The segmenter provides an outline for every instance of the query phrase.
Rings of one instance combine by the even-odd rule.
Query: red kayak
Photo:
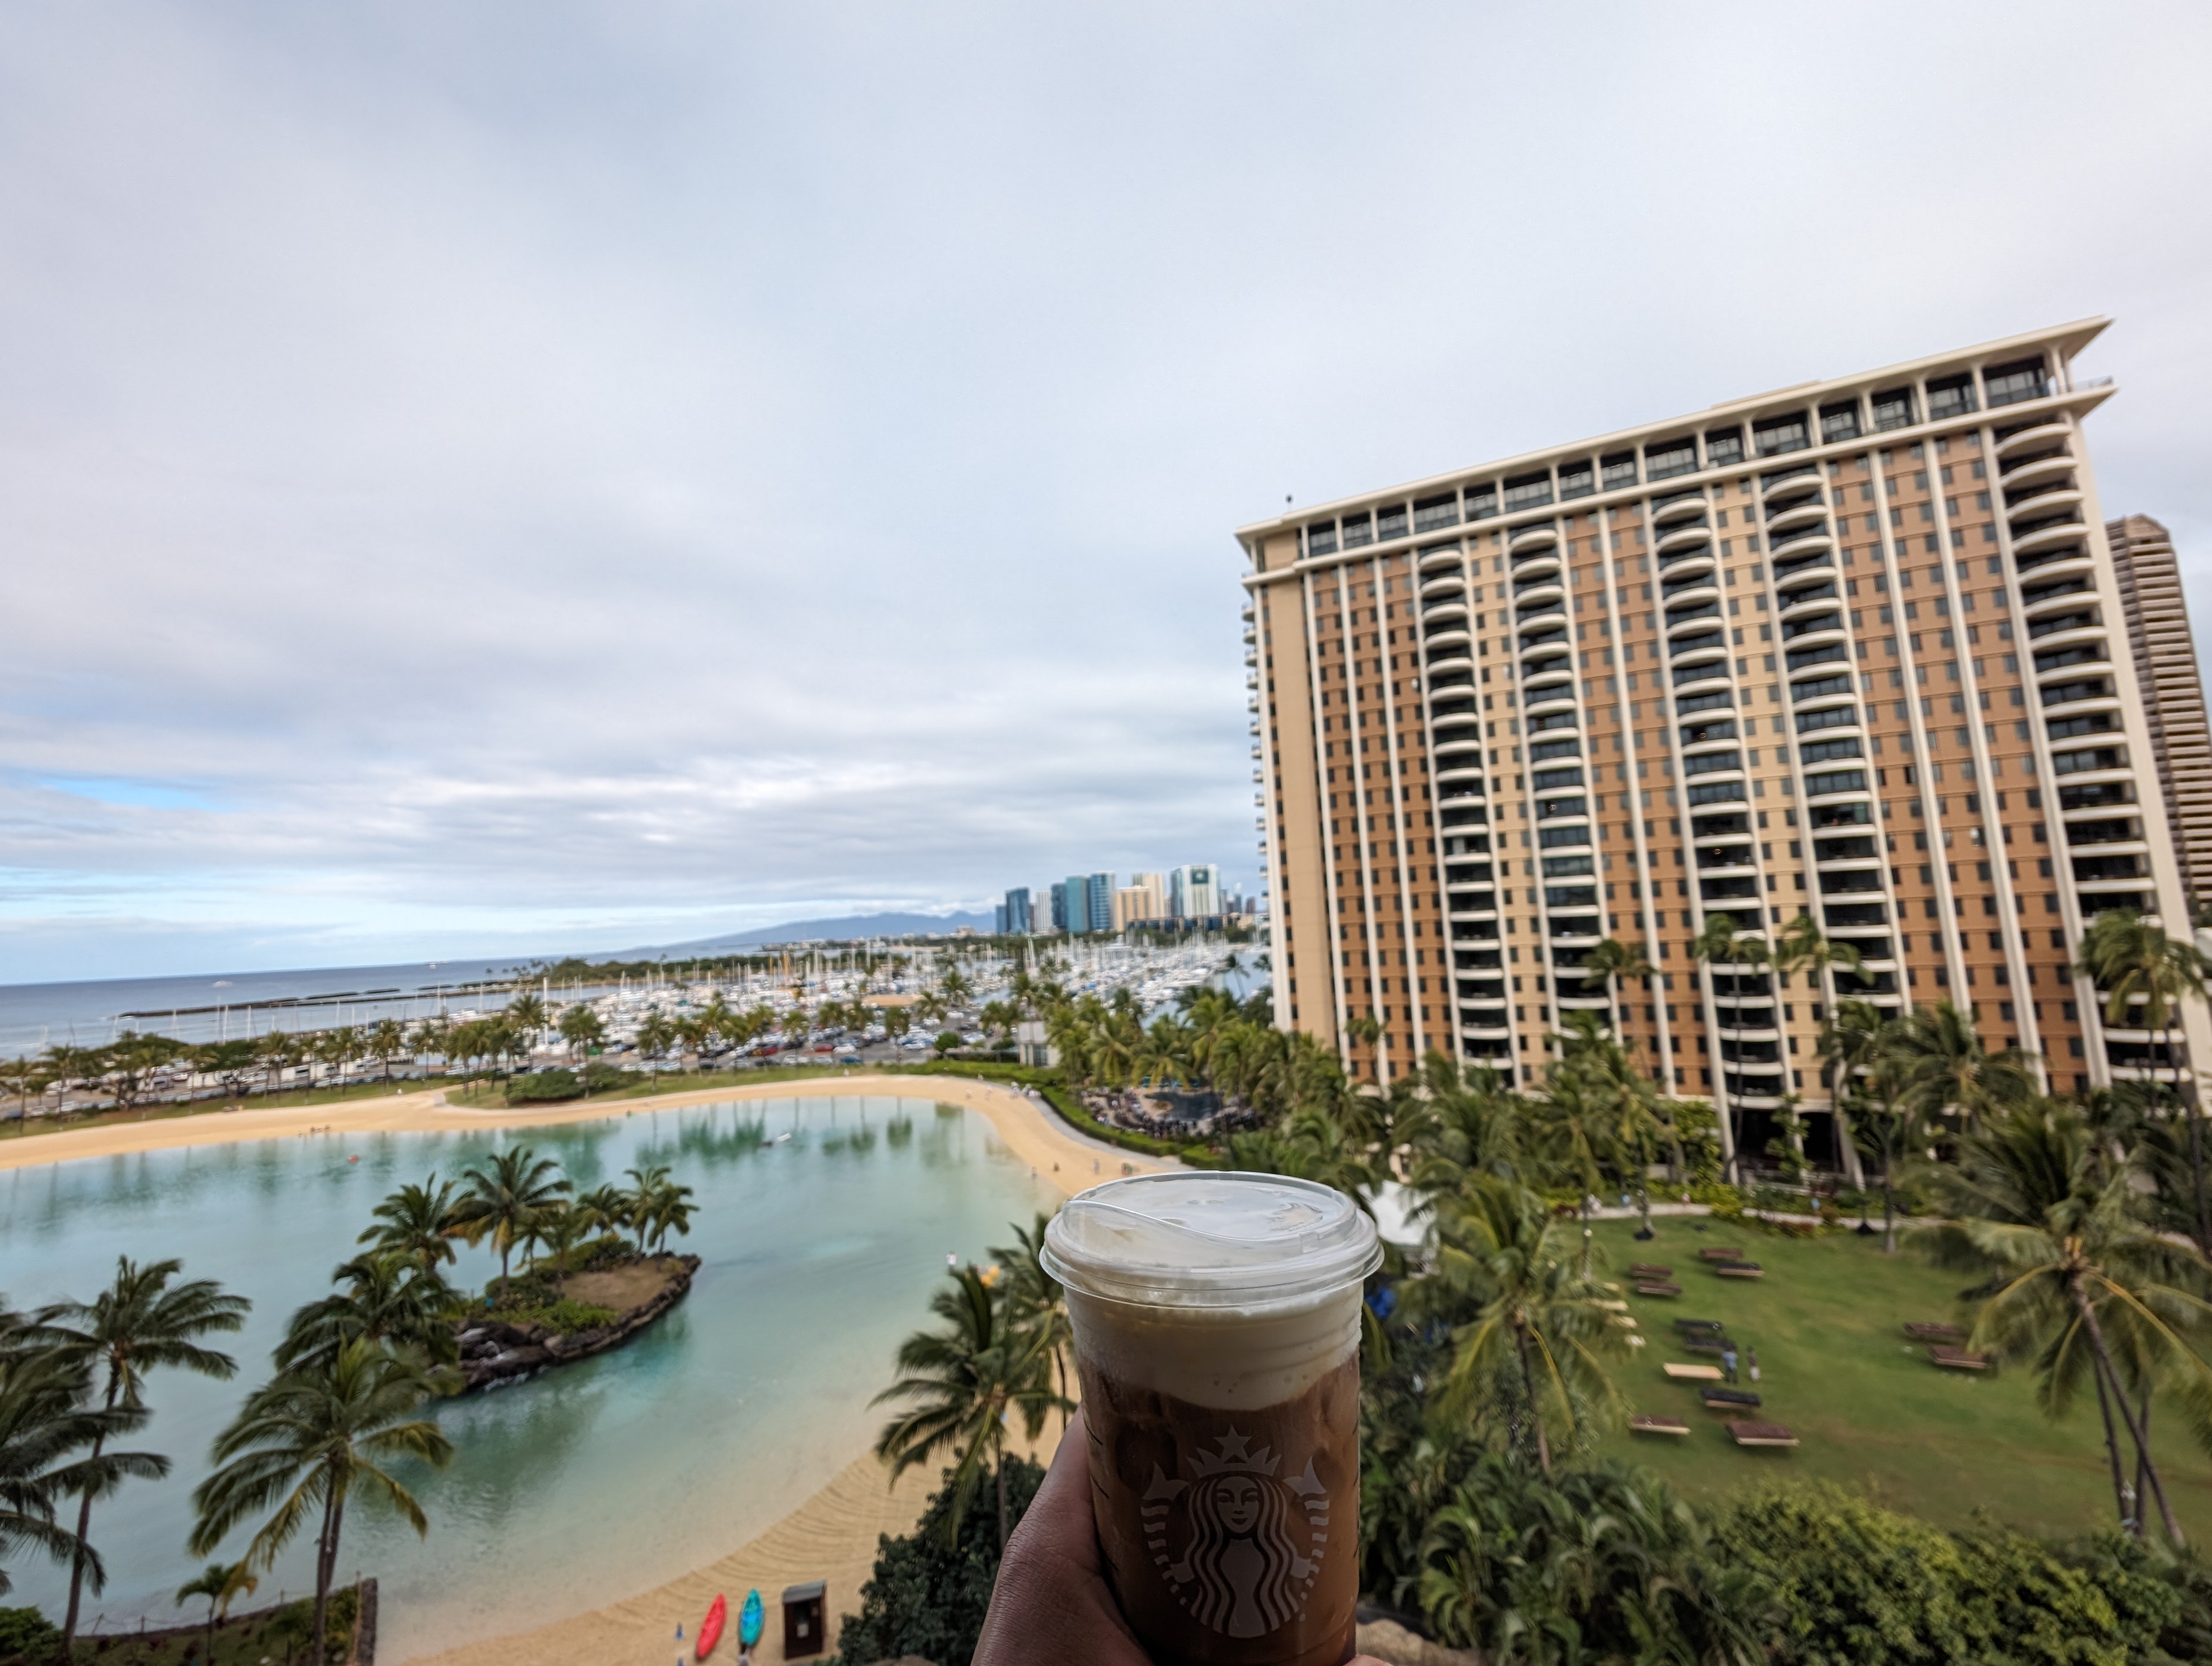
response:
[[[708,1610],[698,1632],[696,1651],[696,1658],[704,1660],[717,1645],[724,1630],[726,1619],[726,1603],[724,1596],[718,1594]]]

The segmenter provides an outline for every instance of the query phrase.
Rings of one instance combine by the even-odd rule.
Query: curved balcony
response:
[[[2008,494],[2036,481],[2062,477],[2070,474],[2078,464],[2069,450],[2063,447],[2044,454],[2027,457],[2017,464],[2001,470],[2001,482]]]
[[[1533,550],[1543,545],[1557,545],[1559,540],[1559,533],[1556,522],[1547,520],[1516,527],[1508,535],[1507,547],[1510,552],[1518,553]]]
[[[1422,581],[1425,585],[1433,578],[1442,575],[1463,575],[1464,552],[1455,545],[1423,550],[1419,558],[1419,568]]]
[[[2071,479],[2069,471],[2048,482],[2032,485],[2023,494],[2007,493],[2003,512],[2008,520],[2016,522],[2079,509],[2086,496],[2081,487]]]
[[[1830,575],[1784,593],[1778,599],[1778,616],[1785,622],[1806,610],[1823,603],[1833,605],[1839,602],[1841,593],[1834,577]]]
[[[1787,531],[1824,520],[1826,513],[1826,507],[1820,493],[1816,493],[1801,501],[1793,501],[1786,507],[1771,513],[1765,522],[1771,540],[1778,544]]]
[[[1718,597],[1716,592],[1708,600],[1671,610],[1662,617],[1662,634],[1671,640],[1687,630],[1709,629],[1723,617]]]
[[[1458,564],[1454,563],[1432,569],[1424,569],[1420,580],[1420,593],[1425,604],[1428,599],[1438,595],[1455,593],[1462,595],[1466,593],[1464,575]]]
[[[2055,520],[2025,531],[2014,529],[2012,542],[2016,555],[2027,556],[2072,541],[2086,541],[2087,531],[2085,525],[2077,517],[2070,520]],[[2081,556],[2086,561],[2089,556],[2085,544]],[[2034,563],[2039,572],[2043,563]]]
[[[2080,599],[2098,598],[2100,593],[2090,572],[2086,571],[2067,574],[2049,581],[2039,581],[2031,591],[2024,587],[2021,603],[2023,614],[2031,619],[2056,607],[2079,604]]]
[[[2071,425],[2062,419],[2039,423],[2010,435],[1997,441],[1993,448],[1995,456],[2001,459],[2019,452],[2031,450],[2050,442],[2070,441],[2072,434]]]
[[[1826,518],[1821,518],[1772,535],[1769,538],[1768,554],[1778,564],[1778,575],[1781,563],[1818,551],[1832,550],[1834,540]],[[1793,567],[1792,572],[1802,569]]]
[[[1802,787],[1808,806],[1869,797],[1871,772],[1863,764],[1838,760],[1838,767],[1811,766],[1802,770]]]
[[[1700,659],[1672,667],[1670,686],[1679,693],[1710,681],[1729,682],[1731,675],[1730,661],[1723,652],[1710,659]]]
[[[1653,547],[1662,556],[1671,551],[1686,551],[1693,546],[1711,542],[1711,529],[1702,516],[1657,532]]]
[[[1856,704],[1858,697],[1855,690],[1848,687],[1808,696],[1793,706],[1794,712],[1801,715],[1834,708],[1840,704]],[[1853,732],[1861,725],[1838,726],[1844,733]]]
[[[1835,569],[1836,556],[1832,540],[1814,540],[1813,545],[1790,560],[1772,562],[1771,569],[1777,583],[1800,581],[1811,575],[1825,571],[1832,575]]]
[[[1437,677],[1451,673],[1462,669],[1472,671],[1474,663],[1469,643],[1464,640],[1447,644],[1425,654],[1424,663],[1432,680]]]
[[[1841,641],[1845,638],[1844,618],[1841,611],[1832,607],[1826,610],[1807,612],[1784,623],[1778,636],[1782,641],[1794,648],[1802,648],[1829,641]]]
[[[1514,586],[1512,598],[1517,617],[1544,611],[1544,603],[1556,604],[1560,611],[1564,611],[1565,593],[1562,578],[1556,571],[1533,581]]]
[[[1463,612],[1468,609],[1469,602],[1465,588],[1455,584],[1438,587],[1435,593],[1425,595],[1420,603],[1420,617],[1425,621],[1454,611]]]
[[[2081,645],[2105,643],[2109,627],[2096,617],[2077,618],[2062,614],[2044,623],[2055,627],[2031,638],[2033,650],[2037,656]],[[2053,672],[2071,667],[2053,667]],[[2051,674],[2039,670],[2038,676]],[[2106,663],[2099,661],[2084,661],[2080,663]]]

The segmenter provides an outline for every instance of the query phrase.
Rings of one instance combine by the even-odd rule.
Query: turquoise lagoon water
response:
[[[384,1657],[394,1661],[577,1612],[634,1594],[736,1547],[802,1501],[864,1450],[884,1414],[866,1403],[889,1379],[896,1341],[927,1320],[925,1304],[950,1255],[976,1260],[1052,1197],[977,1114],[925,1101],[847,1097],[697,1106],[504,1134],[313,1136],[60,1164],[0,1174],[0,1290],[21,1307],[96,1290],[118,1256],[183,1259],[187,1275],[212,1277],[255,1301],[246,1331],[227,1345],[242,1369],[228,1384],[169,1372],[152,1379],[153,1425],[139,1442],[176,1460],[169,1481],[133,1483],[94,1514],[94,1539],[112,1570],[108,1591],[87,1607],[107,1623],[179,1623],[169,1594],[198,1570],[183,1547],[210,1444],[265,1365],[290,1312],[324,1292],[378,1200],[403,1182],[454,1174],[489,1149],[524,1143],[557,1158],[582,1190],[657,1161],[696,1190],[699,1213],[682,1249],[703,1258],[690,1298],[626,1348],[514,1387],[444,1404],[434,1414],[459,1450],[447,1470],[409,1474],[432,1520],[426,1541],[378,1510],[349,1509],[342,1566],[382,1580]],[[43,1565],[16,1563],[14,1602],[37,1602],[58,1618],[64,1588]],[[264,1596],[312,1585],[304,1545],[263,1585]],[[497,1270],[489,1252],[462,1250],[457,1280],[480,1284]]]

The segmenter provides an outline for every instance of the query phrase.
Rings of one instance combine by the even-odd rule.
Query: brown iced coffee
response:
[[[1361,1284],[1380,1259],[1375,1227],[1341,1193],[1309,1183],[1266,1175],[1192,1173],[1139,1177],[1100,1186],[1070,1201],[1047,1231],[1046,1264],[1066,1287],[1081,1380],[1095,1517],[1109,1580],[1130,1626],[1162,1666],[1339,1666],[1353,1655],[1358,1532],[1358,1352]]]

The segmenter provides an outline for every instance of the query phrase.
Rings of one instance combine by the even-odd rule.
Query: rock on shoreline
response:
[[[459,1335],[464,1395],[531,1375],[541,1370],[590,1358],[622,1345],[664,1314],[688,1292],[701,1261],[697,1256],[684,1255],[657,1258],[674,1264],[672,1274],[656,1295],[605,1325],[563,1335],[537,1326],[519,1326],[498,1321],[471,1321]]]

